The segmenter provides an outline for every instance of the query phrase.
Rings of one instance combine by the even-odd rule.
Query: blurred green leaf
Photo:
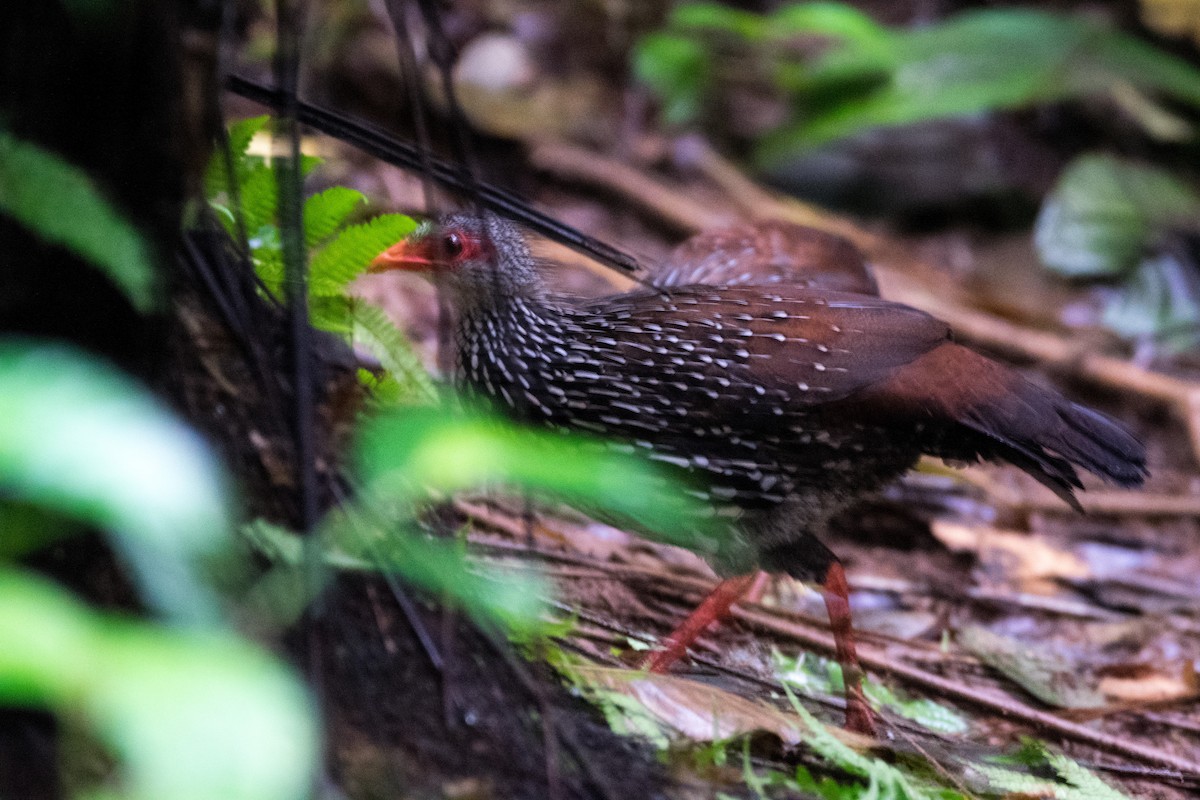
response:
[[[718,76],[737,73],[745,80],[745,58],[752,56],[769,60],[775,88],[784,94],[792,111],[791,118],[757,143],[756,159],[766,165],[868,128],[892,126],[1105,93],[1113,96],[1126,108],[1138,107],[1132,119],[1147,125],[1149,134],[1182,135],[1179,120],[1169,121],[1149,97],[1154,93],[1200,107],[1200,71],[1190,64],[1087,15],[1014,8],[969,11],[933,25],[904,30],[884,28],[853,7],[838,3],[792,3],[764,16],[707,3],[681,5],[672,12],[665,28],[643,39],[635,51],[635,73],[662,98],[668,119],[676,123],[694,117],[707,93],[718,90]],[[728,40],[741,41],[747,51],[728,58]],[[825,48],[804,38],[828,40]]]
[[[786,683],[782,683],[782,687],[791,706],[809,730],[803,741],[816,753],[839,768],[867,780],[869,784],[864,797],[883,797],[906,798],[932,798],[933,794],[917,787],[912,778],[894,766],[880,759],[858,753],[835,736],[805,708],[801,705]]]
[[[356,506],[337,511],[325,520],[318,531],[325,566],[340,571],[376,572],[399,575],[441,599],[452,600],[478,620],[497,622],[513,633],[536,633],[544,626],[540,615],[552,587],[537,574],[485,575],[468,560],[465,550],[455,540],[434,538],[415,531],[412,506],[367,497]],[[298,534],[260,520],[244,528],[243,533],[256,550],[290,572],[296,580],[285,580],[280,573],[268,574],[269,591],[289,593],[302,584],[305,542]],[[270,597],[272,605],[296,604],[282,613],[285,625],[312,597]]]
[[[1112,91],[1122,86],[1160,92],[1193,105],[1200,105],[1200,71],[1183,61],[1086,16],[1057,14],[1029,9],[998,9],[963,13],[941,24],[909,31],[891,32],[890,41],[866,36],[850,39],[812,64],[808,80],[815,89],[825,80],[843,80],[847,72],[877,70],[886,56],[891,79],[868,92],[843,98],[841,102],[814,114],[802,115],[761,142],[757,156],[764,164],[866,128],[902,124],[1046,102]]]
[[[0,704],[48,707],[57,714],[85,720],[120,760],[121,797],[130,800],[210,800],[297,800],[308,797],[319,753],[316,722],[305,690],[290,672],[262,652],[228,635],[166,630],[93,613],[45,581],[0,568]]]
[[[100,269],[123,291],[135,308],[144,313],[156,309],[161,301],[161,286],[148,248],[140,234],[105,198],[86,173],[51,152],[0,129],[0,211],[9,215],[43,239],[71,250]]]
[[[648,35],[638,43],[634,55],[634,74],[639,81],[652,89],[664,102],[663,111],[664,119],[671,124],[680,124],[696,118],[701,112],[711,67],[708,55],[699,43],[687,37],[665,33]]]
[[[407,236],[417,228],[416,220],[401,214],[382,214],[366,222],[343,229],[324,247],[312,257],[309,278],[310,294],[316,297],[340,294],[349,282],[364,272],[374,258],[386,249]]]
[[[0,343],[0,485],[7,496],[62,513],[112,532],[119,552],[130,565],[150,604],[179,620],[214,622],[219,614],[217,602],[200,571],[228,546],[230,503],[222,474],[204,442],[144,391],[113,370],[77,352],[60,346],[9,341]]]
[[[1127,274],[1138,264],[1149,242],[1157,233],[1176,225],[1196,226],[1200,216],[1200,196],[1186,184],[1164,170],[1106,155],[1084,155],[1072,162],[1044,203],[1036,224],[1035,240],[1042,262],[1055,272],[1070,277],[1108,277]]]
[[[768,22],[762,15],[740,10],[723,4],[702,2],[679,5],[672,10],[669,20],[669,26],[681,29],[710,29],[715,31],[731,33],[753,42],[760,39],[769,32]]]
[[[607,444],[582,437],[513,427],[510,423],[482,413],[459,414],[442,407],[411,407],[384,412],[363,424],[355,451],[360,475],[371,489],[395,497],[419,497],[426,486],[447,492],[492,483],[507,483],[554,495],[583,509],[631,526],[662,539],[703,553],[740,559],[746,556],[740,551],[722,553],[721,548],[738,547],[738,543],[723,535],[710,511],[686,495],[686,486],[647,460],[615,452]]]
[[[1005,675],[1042,702],[1056,707],[1076,709],[1102,708],[1107,702],[1095,684],[1095,678],[1048,648],[1046,644],[1036,649],[1025,642],[995,633],[979,625],[971,625],[961,630],[955,638],[960,644],[989,666]]]
[[[887,57],[891,41],[891,34],[888,29],[878,24],[868,15],[850,5],[831,2],[808,2],[789,4],[779,7],[771,17],[770,30],[777,36],[788,34],[805,34],[829,37],[851,46],[859,56],[869,53],[875,53],[881,58]]]
[[[1015,756],[993,759],[992,763],[976,762],[971,766],[984,776],[991,790],[1005,794],[1035,797],[1051,797],[1057,800],[1131,800],[1127,795],[1113,788],[1067,756],[1051,752],[1043,743],[1027,740],[1021,750]],[[1045,775],[1057,775],[1056,779]]]
[[[951,709],[926,698],[908,698],[868,676],[863,681],[864,692],[874,707],[884,707],[899,715],[940,733],[961,734],[968,730],[967,720]],[[775,651],[772,658],[778,679],[792,688],[809,695],[827,695],[843,691],[841,667],[836,661],[801,652],[794,657]]]

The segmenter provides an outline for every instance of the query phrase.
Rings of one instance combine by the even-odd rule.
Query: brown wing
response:
[[[641,292],[601,299],[579,309],[591,318],[584,322],[593,330],[593,341],[611,348],[623,371],[655,381],[669,381],[677,391],[704,393],[711,402],[755,406],[806,407],[838,400],[878,382],[948,339],[949,327],[924,312],[872,296],[822,291],[782,285],[777,287],[735,286],[715,290],[705,286],[687,286],[660,293]]]
[[[739,419],[753,426],[773,426],[772,418],[784,413],[822,412],[826,419],[878,423],[919,437],[921,451],[958,459],[1000,459],[1016,465],[1073,503],[1072,490],[1080,486],[1075,465],[1122,485],[1139,485],[1145,474],[1144,447],[1117,422],[1024,379],[1019,373],[952,342],[946,324],[916,309],[871,296],[780,286],[686,287],[658,293],[640,293],[604,299],[588,306],[591,343],[602,346],[625,387],[653,386],[657,397],[674,397],[675,405],[687,405],[693,419]]]
[[[679,245],[654,272],[652,279],[655,285],[676,287],[695,284],[716,285],[787,285],[877,295],[878,289],[860,251],[845,239],[823,231],[779,221],[764,221],[705,232],[694,236]]]

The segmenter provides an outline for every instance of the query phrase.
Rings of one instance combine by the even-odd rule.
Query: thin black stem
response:
[[[431,154],[422,155],[422,149],[400,140],[377,127],[323,107],[297,100],[294,107],[298,121],[350,145],[389,164],[419,173],[427,160],[432,181],[445,188],[468,195],[471,190],[455,166]],[[628,274],[637,272],[641,268],[634,257],[558,221],[534,208],[513,194],[481,180],[474,187],[481,207],[513,220],[546,237],[587,255],[608,266]],[[252,101],[277,110],[285,109],[284,98],[278,90],[238,75],[230,75],[225,84],[230,91]]]

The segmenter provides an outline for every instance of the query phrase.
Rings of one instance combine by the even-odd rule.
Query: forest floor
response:
[[[1006,330],[1031,341],[991,339],[979,321],[993,318],[936,263],[956,237],[886,238],[826,215],[823,221],[865,243],[883,284],[917,305],[925,291],[935,308],[967,319],[966,339],[1017,360],[1035,380],[1053,381],[1071,396],[1121,418],[1147,442],[1152,476],[1139,492],[1115,492],[1090,483],[1081,516],[1011,467],[952,468],[932,462],[841,520],[829,545],[847,563],[869,692],[884,724],[877,742],[842,732],[839,684],[819,594],[789,580],[778,580],[762,602],[740,606],[733,621],[707,633],[693,659],[667,676],[650,676],[634,666],[646,649],[674,626],[717,580],[697,557],[578,517],[567,509],[529,511],[521,500],[500,496],[460,497],[452,503],[482,570],[540,570],[554,579],[556,637],[519,648],[532,662],[518,660],[509,646],[473,633],[448,612],[421,616],[436,641],[458,653],[413,668],[411,628],[377,598],[386,589],[367,580],[331,610],[337,666],[325,679],[328,690],[348,699],[333,721],[340,773],[410,785],[414,774],[429,774],[428,792],[450,796],[800,796],[817,790],[814,776],[853,786],[883,786],[883,797],[940,789],[968,797],[1012,793],[1024,796],[1094,797],[1107,790],[1072,772],[1080,766],[1127,796],[1181,798],[1200,792],[1200,727],[1195,716],[1200,633],[1200,502],[1194,495],[1196,455],[1177,410],[1131,385],[1097,382],[1082,359],[1051,364],[1037,358],[1042,334],[1018,320]],[[558,174],[539,189],[542,207],[650,261],[670,249],[673,211],[620,184],[571,190],[579,176]],[[388,308],[422,346],[431,366],[438,333],[433,295],[421,283],[372,277],[358,291]],[[560,289],[582,293],[608,292],[623,279],[575,259],[553,277]],[[367,166],[358,181],[404,207],[420,187],[410,177]],[[706,197],[708,214],[747,215],[710,182],[669,186],[668,198]],[[794,702],[826,726],[815,733]],[[1091,343],[1066,337],[1066,346],[1082,353]],[[406,663],[409,674],[388,673],[388,663]],[[772,199],[773,209],[804,207]]]

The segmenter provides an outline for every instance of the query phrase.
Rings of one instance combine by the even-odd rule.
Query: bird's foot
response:
[[[876,733],[875,716],[867,702],[862,689],[863,672],[857,656],[849,599],[849,588],[841,562],[834,561],[828,568],[822,587],[822,592],[829,618],[831,631],[834,639],[836,658],[842,669],[846,707],[846,728],[854,732],[874,737]]]
[[[664,673],[685,654],[688,648],[710,625],[729,616],[731,607],[761,583],[760,578],[766,573],[759,572],[723,580],[683,622],[662,641],[663,647],[647,655],[639,665],[655,673]]]
[[[847,684],[846,701],[845,728],[849,731],[877,739],[877,728],[875,714],[867,702],[860,686],[856,686],[857,691],[852,691]]]

